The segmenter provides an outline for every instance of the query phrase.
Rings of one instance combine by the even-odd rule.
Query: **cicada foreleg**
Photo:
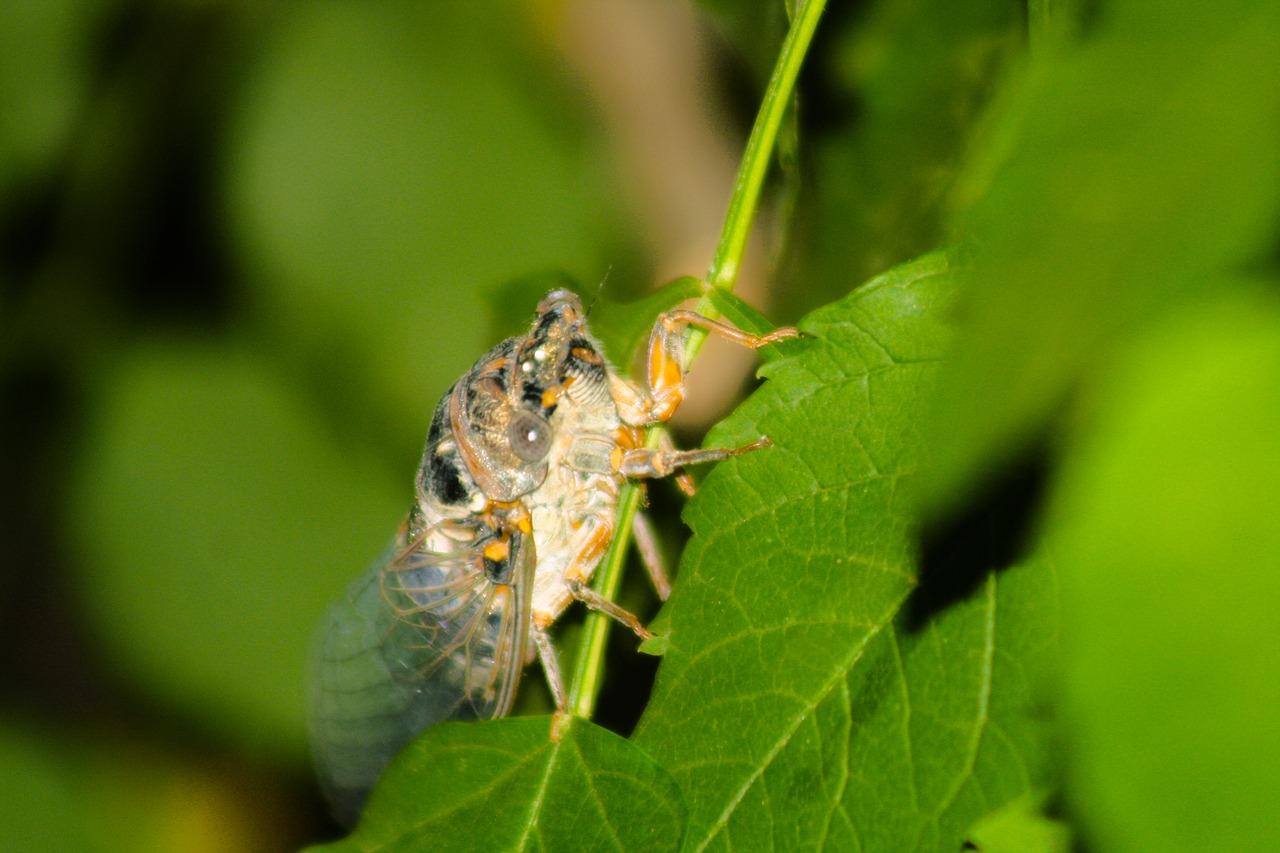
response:
[[[642,389],[619,378],[614,381],[613,394],[623,421],[632,426],[641,427],[668,421],[684,398],[685,384],[684,351],[688,328],[694,326],[750,349],[754,349],[798,336],[799,332],[793,327],[781,327],[767,334],[755,335],[689,310],[673,310],[660,315],[650,335],[647,363],[647,387]]]

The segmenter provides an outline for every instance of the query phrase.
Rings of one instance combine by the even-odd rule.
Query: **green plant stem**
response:
[[[796,79],[827,0],[806,0],[796,9],[745,149],[722,232],[705,279],[705,286],[732,291],[735,285],[781,124],[792,99]],[[572,678],[568,709],[571,716],[588,718],[592,715],[599,690],[610,618],[594,611],[587,618],[581,647]],[[621,488],[615,535],[597,573],[594,590],[613,600],[618,590],[634,513],[639,507],[640,487],[628,482]],[[692,363],[707,333],[690,327],[684,358],[685,369]],[[703,296],[695,310],[714,320],[721,313]],[[649,429],[646,445],[656,448],[665,429],[660,425]]]
[[[590,718],[593,713],[603,673],[603,662],[608,633],[612,620],[603,614],[592,611],[587,617],[581,645],[571,682],[569,701],[570,717]],[[626,551],[625,545],[629,542],[633,517],[639,505],[641,487],[629,482],[621,488],[617,515],[618,523],[614,538],[602,560],[594,586],[594,590],[613,601],[616,597],[621,581]]]
[[[737,280],[765,179],[783,119],[792,100],[795,83],[827,0],[807,0],[795,12],[746,146],[720,239],[706,275],[706,286],[732,291]],[[706,332],[691,328],[685,354],[685,365],[691,364],[706,337]],[[721,314],[705,296],[696,307],[698,312],[712,319],[718,318]]]

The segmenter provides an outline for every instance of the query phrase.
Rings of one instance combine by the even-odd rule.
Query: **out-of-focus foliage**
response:
[[[359,405],[389,408],[402,441],[415,444],[422,433],[423,392],[440,392],[493,342],[485,339],[486,297],[498,284],[532,270],[565,269],[581,281],[593,281],[609,268],[609,242],[619,239],[611,189],[584,123],[584,109],[553,75],[524,21],[507,3],[482,2],[448,5],[319,3],[289,12],[244,78],[229,119],[226,173],[227,220],[256,288],[249,292],[262,332],[349,388]],[[526,315],[529,306],[502,306],[507,314]]]
[[[1269,252],[1280,207],[1280,168],[1272,143],[1280,134],[1276,95],[1280,87],[1280,67],[1270,60],[1280,49],[1274,6],[1243,3],[1228,11],[1178,4],[1178,13],[1118,9],[1099,18],[1091,38],[1077,49],[1032,65],[1018,98],[997,121],[1017,125],[1017,143],[958,224],[973,249],[973,284],[959,365],[943,399],[938,431],[938,479],[944,488],[1026,438],[1113,343],[1140,322],[1197,292],[1215,293],[1229,287],[1219,275],[1258,262]]]
[[[656,622],[667,656],[643,718],[643,683],[618,737],[579,720],[553,745],[547,718],[442,727],[415,743],[391,769],[352,845],[408,850],[459,832],[473,848],[707,849],[1066,850],[1076,837],[1096,851],[1280,849],[1277,662],[1280,307],[1275,282],[1280,196],[1280,14],[1272,3],[875,0],[830,5],[809,56],[762,222],[774,265],[774,319],[800,321],[810,337],[771,351],[764,386],[711,439],[736,443],[768,432],[776,446],[714,470],[687,512],[694,535],[670,606]],[[597,316],[616,362],[681,285],[629,310],[615,297],[650,285],[629,187],[607,151],[608,133],[557,29],[576,3],[152,4],[123,0],[8,3],[0,13],[0,779],[0,849],[285,850],[335,837],[305,765],[303,662],[320,609],[380,550],[410,500],[414,461],[436,398],[496,338],[522,328],[540,291],[577,282],[588,302],[608,270]],[[736,114],[706,104],[729,134],[745,127],[786,28],[786,2],[706,2],[702,10]],[[640,679],[631,653],[611,662],[611,689]]]
[[[1280,9],[1268,2],[1216,4],[1099,3],[1078,26],[1061,26],[1062,6],[1034,5],[1031,30],[1044,36],[990,122],[989,149],[975,157],[958,194],[965,207],[955,219],[971,270],[955,358],[943,379],[930,435],[936,461],[922,494],[934,514],[948,515],[979,486],[989,488],[1029,461],[1049,468],[1048,512],[1039,531],[1061,577],[1062,677],[1045,696],[1062,723],[1057,739],[1065,757],[1065,783],[1053,796],[1095,851],[1268,850],[1280,845],[1280,827],[1267,803],[1280,796],[1277,639],[1276,454],[1276,228],[1280,211],[1280,173],[1274,153],[1280,134]]]
[[[67,154],[75,123],[89,94],[90,82],[82,67],[85,54],[91,47],[94,25],[104,4],[79,0],[55,0],[47,3],[7,3],[0,11],[0,100],[5,106],[0,117],[0,192],[7,196],[32,189],[30,184],[56,167],[58,160]]]
[[[781,216],[771,236],[783,261],[789,297],[779,308],[787,322],[848,292],[850,282],[862,282],[945,241],[946,196],[976,131],[982,129],[983,110],[1025,45],[1023,4],[1006,0],[901,0],[897,2],[829,3],[804,75],[798,99],[800,147],[777,185]],[[723,31],[731,35],[745,63],[765,80],[785,30],[784,2],[704,2]]]
[[[1052,517],[1051,540],[1061,555],[1066,638],[1070,649],[1062,689],[1074,750],[1068,789],[1102,850],[1268,850],[1280,840],[1280,820],[1270,805],[1280,793],[1280,663],[1273,652],[1280,642],[1280,511],[1271,495],[1280,470],[1280,311],[1274,291],[1257,294],[1248,283],[1220,280],[1213,296],[1183,304],[1122,345],[1093,402],[1089,428],[1072,448]]]
[[[546,40],[537,9],[486,2],[427,8],[416,4],[159,4],[69,1],[7,4],[0,16],[3,73],[0,146],[3,240],[0,349],[4,420],[3,700],[20,718],[51,713],[56,725],[122,758],[140,741],[198,777],[206,754],[217,753],[251,785],[273,787],[281,795],[228,799],[227,825],[285,827],[245,838],[244,849],[296,845],[329,829],[309,778],[303,722],[305,653],[322,609],[391,536],[412,495],[412,470],[435,399],[489,343],[491,316],[526,319],[534,302],[494,303],[507,281],[557,268],[578,281],[597,281],[617,258],[636,256],[589,104]],[[188,810],[189,837],[177,843],[142,814],[96,839],[106,849],[236,849]],[[22,834],[46,825],[67,834],[58,804],[89,802],[112,786],[79,784],[60,800],[52,783],[30,787]],[[27,849],[77,849],[81,846],[31,835]],[[617,275],[639,282],[641,267]]]

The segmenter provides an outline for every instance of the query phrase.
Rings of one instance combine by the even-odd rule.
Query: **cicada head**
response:
[[[585,313],[578,297],[567,290],[555,290],[541,301],[529,333],[523,337],[507,339],[488,353],[469,370],[449,393],[447,407],[442,403],[436,418],[447,417],[448,434],[437,428],[436,454],[447,468],[444,452],[454,449],[482,496],[492,501],[511,502],[536,489],[546,477],[549,458],[556,444],[556,412],[566,394],[577,397],[590,387],[600,386],[595,398],[607,399],[604,361],[585,327]],[[431,460],[424,459],[424,471]]]
[[[540,301],[530,333],[519,341],[516,356],[523,401],[532,408],[540,409],[547,418],[553,413],[566,379],[566,372],[575,342],[579,342],[585,335],[585,313],[578,297],[570,291],[561,289],[552,291]]]

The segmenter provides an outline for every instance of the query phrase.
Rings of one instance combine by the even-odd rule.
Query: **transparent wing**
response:
[[[527,655],[534,555],[532,539],[515,528],[493,531],[478,522],[450,520],[438,523],[410,541],[398,538],[386,554],[350,586],[346,597],[331,608],[322,625],[312,664],[310,712],[311,739],[319,775],[339,819],[351,825],[381,772],[406,743],[425,728],[446,720],[500,717],[509,710]],[[494,544],[507,553],[495,557]]]

